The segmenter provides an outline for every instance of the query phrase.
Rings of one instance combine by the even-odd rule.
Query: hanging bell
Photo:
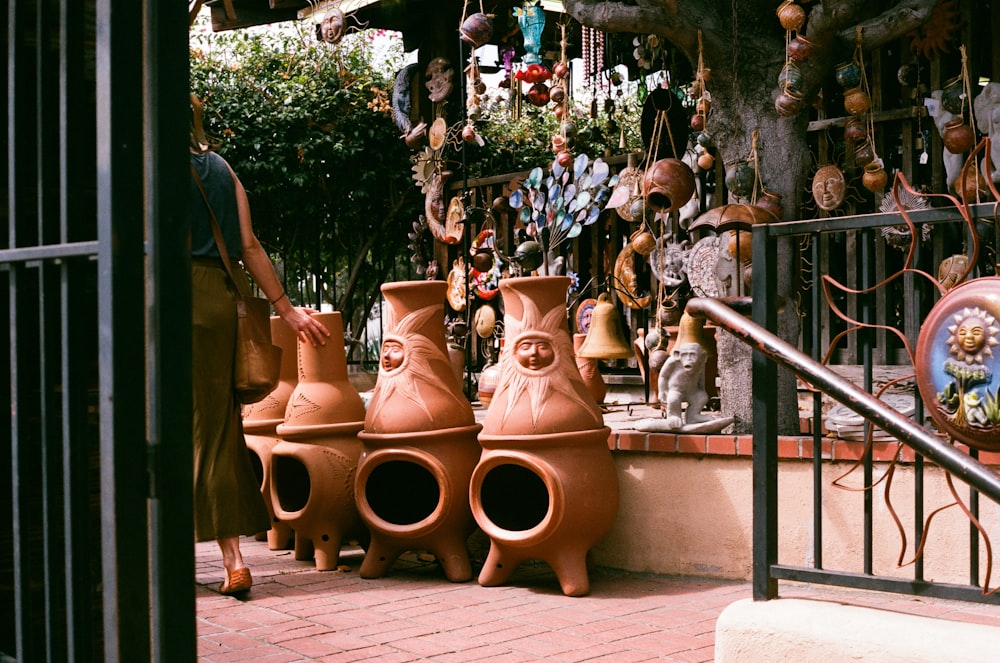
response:
[[[625,338],[622,328],[619,314],[607,293],[601,293],[593,310],[590,327],[585,340],[577,353],[577,357],[599,359],[625,359],[633,356],[633,350]]]

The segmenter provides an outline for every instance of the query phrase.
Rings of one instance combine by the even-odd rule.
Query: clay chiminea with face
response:
[[[344,346],[336,340],[343,338],[343,325],[340,312],[315,313],[330,332],[331,341],[321,346],[298,341],[298,383],[288,402],[283,422],[275,429],[281,441],[273,447],[270,477],[271,497],[275,518],[294,529],[294,554],[297,561],[314,558],[317,570],[330,570],[336,568],[342,543],[353,539],[365,544],[368,538],[354,503],[353,488],[361,444],[357,436],[363,426],[366,409],[360,396],[349,381]]]
[[[283,350],[279,382],[275,389],[261,401],[244,406],[242,416],[246,444],[251,457],[251,462],[259,482],[261,491],[271,522],[271,529],[256,536],[257,540],[267,540],[270,551],[290,548],[292,544],[292,532],[289,525],[275,517],[270,486],[270,475],[273,447],[281,441],[275,428],[283,422],[288,402],[297,384],[297,339],[294,331],[277,316],[271,316],[272,342]]]
[[[444,308],[447,284],[441,281],[415,281],[384,284],[381,289],[387,306],[387,322],[378,377],[360,437],[364,450],[359,463],[355,496],[360,515],[371,531],[371,541],[359,573],[364,578],[380,577],[388,571],[400,554],[409,550],[428,550],[437,557],[447,578],[454,582],[469,580],[472,573],[466,542],[476,526],[469,505],[469,479],[482,451],[477,443],[478,425],[451,364],[446,343]]]
[[[492,541],[488,557],[479,576],[480,585],[489,586],[504,584],[521,562],[534,558],[547,562],[556,574],[564,594],[577,597],[590,592],[586,561],[587,552],[611,529],[618,511],[619,489],[616,472],[608,446],[610,430],[605,424],[599,407],[576,366],[573,346],[567,327],[566,296],[570,278],[560,276],[503,279],[499,284],[505,307],[505,353],[501,356],[499,383],[478,439],[485,450],[471,478],[470,501],[475,520]]]

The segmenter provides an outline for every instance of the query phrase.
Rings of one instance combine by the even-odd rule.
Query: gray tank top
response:
[[[213,151],[199,154],[190,154],[191,162],[202,181],[210,203],[220,226],[227,250],[232,260],[239,260],[242,256],[242,247],[234,180],[224,159]],[[190,184],[192,231],[192,256],[201,257],[218,257],[219,255],[212,231],[209,214],[197,185],[192,176]]]

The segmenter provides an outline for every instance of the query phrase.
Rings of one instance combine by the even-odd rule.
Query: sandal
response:
[[[227,579],[220,588],[220,593],[227,595],[234,595],[244,593],[250,590],[252,583],[252,576],[248,567],[243,567],[227,573]]]

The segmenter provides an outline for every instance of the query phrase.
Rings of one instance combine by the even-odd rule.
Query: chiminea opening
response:
[[[434,475],[426,468],[416,463],[397,460],[383,462],[371,470],[365,485],[365,497],[371,510],[382,520],[395,525],[411,525],[419,522],[430,516],[438,506],[441,495],[440,487]]]
[[[253,449],[247,449],[251,464],[252,470],[257,481],[258,486],[263,486],[264,476],[264,468],[260,457]]]
[[[503,464],[489,470],[483,478],[480,497],[483,512],[492,523],[503,529],[511,531],[526,531],[538,526],[546,516],[549,510],[549,492],[542,478],[529,468],[515,464]]]
[[[282,511],[292,513],[302,510],[307,504],[311,489],[310,477],[306,466],[296,458],[278,455],[274,455],[272,459],[273,469],[273,483],[276,487],[278,502]]]

